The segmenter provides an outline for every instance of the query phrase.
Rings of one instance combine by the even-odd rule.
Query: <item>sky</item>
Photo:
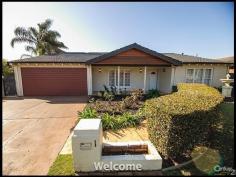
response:
[[[212,58],[219,58],[234,55],[234,4],[230,2],[190,2],[186,3],[174,2],[118,2],[91,2],[87,3],[83,2],[5,2],[2,4],[3,10],[3,42],[3,58],[10,60],[19,59],[21,55],[27,53],[24,48],[25,44],[16,44],[14,48],[10,47],[10,42],[14,35],[14,29],[19,26],[26,27],[34,26],[48,18],[54,20],[51,29],[56,30],[61,34],[60,40],[69,48],[66,52],[108,52],[125,46],[135,42],[146,47],[161,53],[183,53],[189,55],[197,55],[201,57]]]

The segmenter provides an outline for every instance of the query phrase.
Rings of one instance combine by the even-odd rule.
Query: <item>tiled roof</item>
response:
[[[165,55],[178,60],[184,63],[228,63],[228,61],[227,61],[216,59],[202,58],[202,57],[187,55],[182,54],[170,53],[162,53]]]
[[[184,63],[223,63],[221,64],[228,63],[234,63],[233,58],[235,57],[229,57],[218,59],[212,59],[195,56],[181,54],[171,53],[158,53],[154,51],[134,43],[134,44],[129,45],[120,49],[109,52],[67,52],[59,54],[53,55],[46,55],[38,56],[30,58],[19,59],[17,60],[9,61],[9,63],[87,63],[92,63],[103,59],[117,54],[117,52],[118,52],[132,48],[136,48],[143,51],[151,54],[152,55],[162,58],[162,59],[174,64],[174,65],[178,65]]]
[[[64,53],[55,55],[46,55],[38,56],[30,58],[27,58],[10,61],[10,63],[43,63],[47,62],[64,63],[84,63],[89,60],[95,58],[104,54],[106,53],[104,52],[87,52],[89,53],[81,52],[68,52]]]
[[[162,54],[155,51],[142,46],[136,43],[135,43],[128,45],[119,49],[113,51],[105,54],[96,58],[89,60],[88,63],[93,64],[95,63],[103,60],[114,56],[122,52],[127,51],[131,49],[136,49],[143,52],[159,58],[170,63],[174,65],[181,65],[182,63],[178,60],[175,59]]]
[[[230,57],[229,57],[220,58],[216,59],[224,62],[234,63],[234,56],[232,56]]]

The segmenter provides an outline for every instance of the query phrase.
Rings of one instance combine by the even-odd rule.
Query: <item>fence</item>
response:
[[[14,74],[13,74],[6,76],[2,77],[2,82],[3,86],[2,87],[3,91],[2,92],[3,96],[13,96],[17,95],[16,90],[16,85],[15,81]]]

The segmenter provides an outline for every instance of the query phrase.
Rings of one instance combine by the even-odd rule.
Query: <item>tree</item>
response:
[[[46,18],[45,22],[37,24],[37,28],[34,27],[30,27],[27,29],[23,27],[17,27],[14,32],[15,36],[12,40],[11,43],[12,48],[17,43],[26,43],[25,50],[31,53],[29,54],[31,55],[38,55],[36,56],[47,54],[55,54],[63,52],[62,48],[63,49],[67,49],[63,42],[58,41],[57,38],[61,37],[61,36],[58,31],[53,30],[49,30],[52,25],[52,20]]]
[[[7,60],[6,59],[2,59],[2,69],[3,73],[2,71],[3,76],[7,76],[13,73],[13,68],[11,67],[7,64]]]

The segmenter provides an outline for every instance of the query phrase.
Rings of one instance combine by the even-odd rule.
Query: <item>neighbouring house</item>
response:
[[[123,90],[142,89],[146,92],[151,89],[157,89],[163,93],[171,93],[172,87],[181,82],[196,83],[204,83],[219,88],[222,84],[220,79],[225,78],[228,68],[233,62],[229,61],[224,61],[180,54],[170,53],[159,53],[135,43],[110,52],[71,52],[54,55],[46,55],[10,61],[14,68],[17,92],[18,96],[32,96],[71,95],[90,95],[95,94],[99,91],[104,90],[103,85],[110,86],[116,86],[118,93]]]
[[[232,63],[228,65],[228,72],[233,80],[234,76],[234,56],[230,56],[232,57],[219,58],[218,60],[225,62]]]

